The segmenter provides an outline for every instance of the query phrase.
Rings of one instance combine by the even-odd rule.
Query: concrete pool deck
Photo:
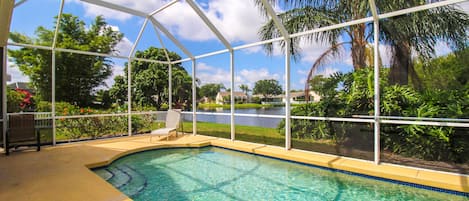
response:
[[[464,192],[469,192],[469,176],[462,175],[383,164],[378,166],[371,162],[358,160],[342,157],[295,150],[286,150],[282,148],[237,141],[233,141],[200,135],[185,135],[167,141],[163,139],[159,141],[155,138],[150,143],[148,135],[118,138],[75,143],[50,147],[45,147],[39,152],[32,151],[14,152],[9,156],[0,155],[0,200],[14,201],[19,200],[68,200],[120,201],[132,200],[88,169],[109,164],[114,160],[127,154],[152,149],[172,147],[200,147],[212,145],[279,158],[338,169],[380,177]]]

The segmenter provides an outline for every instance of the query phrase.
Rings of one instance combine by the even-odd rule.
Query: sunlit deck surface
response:
[[[384,164],[378,166],[371,162],[294,150],[287,151],[283,148],[216,138],[199,135],[184,135],[167,141],[163,138],[159,141],[154,138],[150,143],[148,134],[142,136],[126,137],[77,143],[44,148],[41,152],[32,151],[14,152],[10,156],[0,155],[0,199],[9,201],[20,200],[110,200],[115,201],[132,200],[88,169],[103,166],[122,156],[139,151],[169,147],[198,147],[211,145],[280,158],[360,173],[375,176],[420,184],[453,190],[469,192],[469,180],[468,176],[424,170]]]

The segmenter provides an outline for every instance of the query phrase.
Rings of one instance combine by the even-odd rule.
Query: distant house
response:
[[[291,92],[290,95],[290,103],[295,104],[303,103],[305,100],[305,93],[304,91],[300,91],[298,92]],[[313,91],[309,91],[309,98],[310,102],[316,102],[320,101],[321,97],[321,96],[317,94],[317,93]],[[283,97],[282,100],[282,102],[284,102],[286,101],[285,97]]]
[[[218,93],[215,100],[217,104],[221,104],[228,103],[230,102],[230,98],[231,92],[226,92],[226,91],[224,92],[218,92]],[[243,92],[233,92],[234,94],[235,102],[237,101],[241,101],[245,102],[248,100],[248,96]]]
[[[301,91],[297,92],[290,92],[290,103],[292,104],[296,104],[305,103],[305,93],[304,91]],[[270,98],[270,102],[263,102],[263,104],[281,104],[286,102],[286,99],[284,94],[279,95],[273,96]],[[309,93],[309,98],[310,102],[317,102],[321,100],[321,96],[316,93],[317,92],[311,91]],[[262,98],[264,96],[257,94],[256,94],[252,96],[254,97],[258,97]]]

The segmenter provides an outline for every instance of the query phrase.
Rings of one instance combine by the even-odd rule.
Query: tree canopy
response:
[[[132,102],[137,106],[152,106],[160,110],[163,103],[168,103],[169,86],[168,82],[169,74],[169,65],[160,63],[152,62],[137,61],[133,60],[131,63],[131,72]],[[172,65],[172,87],[173,103],[176,105],[181,105],[187,102],[191,102],[191,97],[192,78],[180,64]],[[127,98],[127,74],[124,76],[115,76],[115,83],[110,90],[110,96],[122,104]],[[167,59],[163,49],[151,47],[143,51],[136,51],[135,57],[156,60],[162,61]],[[182,59],[180,56],[173,52],[168,52],[169,58],[173,61]],[[127,72],[127,63],[126,65],[124,72]]]
[[[264,99],[269,98],[272,96],[281,94],[282,92],[282,88],[278,82],[277,80],[271,79],[263,79],[265,80],[260,80],[256,82],[254,87],[253,89],[253,93],[256,94],[262,94],[262,95]]]
[[[204,96],[209,98],[209,99],[213,100],[215,99],[217,94],[222,90],[220,89],[225,89],[224,85],[220,83],[218,84],[212,83],[208,83],[210,84],[206,84],[200,87],[199,94],[200,92],[200,96],[204,97]]]
[[[92,56],[56,51],[55,61],[56,83],[56,101],[63,101],[83,106],[91,104],[93,97],[94,89],[99,86],[104,85],[104,80],[108,78],[112,73],[112,63],[108,58],[99,56]],[[63,14],[60,20],[56,46],[62,48],[103,53],[110,53],[114,51],[117,43],[122,39],[123,35],[119,32],[112,29],[105,21],[103,17],[99,16],[95,18],[90,27],[87,27],[84,21],[71,14]],[[51,101],[52,78],[52,55],[51,51],[31,48],[22,48],[17,50],[9,50],[9,55],[18,66],[21,71],[31,80],[32,84],[41,100]],[[13,42],[31,44],[45,46],[52,46],[55,28],[49,29],[41,26],[36,29],[36,38],[15,32],[10,33],[10,38]]]
[[[467,36],[466,30],[469,24],[469,16],[454,6],[445,6],[385,19],[380,21],[380,42],[390,46],[392,55],[391,68],[389,79],[392,84],[408,85],[408,78],[416,78],[415,71],[412,65],[412,57],[413,53],[427,59],[434,55],[437,42],[445,42],[455,49],[459,49],[466,46]],[[289,33],[294,33],[364,18],[368,16],[370,11],[368,1],[354,0],[333,1],[329,0],[291,0],[279,1],[269,0],[270,3],[284,7],[286,11],[277,15]],[[296,57],[301,54],[300,41],[325,43],[331,46],[320,55],[309,71],[308,80],[312,78],[318,68],[333,58],[340,57],[346,47],[351,46],[350,53],[355,70],[369,66],[366,61],[371,59],[373,55],[367,54],[367,46],[373,39],[372,23],[364,23],[322,32],[315,33],[301,37],[292,38],[292,45],[289,51]],[[424,4],[427,1],[417,0],[398,1],[394,0],[385,0],[375,2],[379,13],[384,13]],[[261,29],[259,33],[262,39],[266,40],[282,36],[274,24],[273,20],[269,20]],[[271,53],[273,49],[272,43],[266,45],[266,50]],[[309,82],[306,82],[306,94],[309,89]],[[256,0],[258,5],[263,8],[260,0]],[[281,47],[285,46],[284,41],[281,41]]]
[[[248,92],[252,90],[248,88],[250,87],[249,86],[245,84],[241,84],[240,86],[239,84],[239,87],[241,90],[242,91],[247,95],[248,95]]]

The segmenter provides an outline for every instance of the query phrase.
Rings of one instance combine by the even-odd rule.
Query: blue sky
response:
[[[260,14],[252,1],[226,0],[198,0],[196,1],[208,17],[233,46],[251,43],[260,40],[257,33],[259,29],[267,20]],[[181,1],[162,12],[155,15],[155,19],[162,23],[193,55],[198,55],[224,49],[222,44],[185,2]],[[261,46],[235,51],[235,89],[241,84],[247,84],[252,88],[257,80],[266,79],[277,79],[283,86],[285,73],[283,52],[277,48],[272,55],[267,55]],[[128,55],[144,22],[143,18],[137,17],[74,0],[67,0],[64,7],[64,13],[71,13],[78,16],[88,24],[98,15],[103,15],[110,26],[124,33],[124,38],[118,45],[121,55]],[[53,27],[53,16],[58,15],[60,0],[29,0],[14,10],[11,31],[16,31],[34,37],[34,31],[38,26]],[[223,83],[228,89],[230,85],[229,53],[199,59],[196,75],[203,83]],[[327,44],[322,44],[302,42],[301,45],[303,50],[301,59],[292,62],[291,73],[291,89],[302,89],[310,66],[323,51],[327,49]],[[121,5],[149,13],[165,4],[169,0],[147,0],[143,1],[127,0],[106,0]],[[337,71],[346,72],[351,71],[351,61],[349,50],[345,49],[342,57],[334,60],[330,63],[323,66],[319,73],[327,75]],[[155,31],[149,22],[137,47],[137,50],[143,50],[151,46],[160,47]],[[12,81],[28,81],[15,66],[11,61],[7,72],[12,76]],[[184,53],[162,34],[163,42],[168,49],[177,53],[183,58],[188,58]],[[124,59],[114,59],[113,76],[123,74]],[[451,51],[442,43],[438,49],[441,55]],[[382,56],[385,63],[389,60],[384,46],[381,46]],[[191,62],[182,63],[191,74]],[[112,77],[105,82],[110,86],[113,82]]]

